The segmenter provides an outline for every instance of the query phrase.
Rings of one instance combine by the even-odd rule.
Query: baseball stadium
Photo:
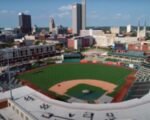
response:
[[[128,80],[129,76],[134,72],[130,69],[129,69],[121,67],[113,66],[102,64],[92,64],[71,63],[67,64],[59,64],[51,65],[39,68],[29,71],[20,74],[18,77],[24,84],[28,84],[29,85],[33,88],[33,87],[53,97],[53,98],[67,102],[67,101],[72,100],[71,102],[79,101],[91,103],[97,103],[101,98],[105,96],[105,101],[103,101],[104,103],[109,102],[111,102],[121,91],[121,95],[123,95],[123,88],[128,87],[127,85],[129,82]]]

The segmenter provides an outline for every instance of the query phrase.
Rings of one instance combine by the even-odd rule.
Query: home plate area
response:
[[[88,103],[107,103],[111,102],[113,98],[107,95],[108,93],[112,93],[116,87],[117,86],[113,84],[105,81],[93,80],[87,80],[84,79],[80,80],[72,80],[59,83],[56,85],[52,86],[49,90],[61,95],[64,95],[70,98],[70,99],[66,100],[69,102]]]

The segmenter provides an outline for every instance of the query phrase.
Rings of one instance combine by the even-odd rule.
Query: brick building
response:
[[[68,40],[68,48],[75,49],[79,49],[92,46],[95,44],[95,39],[93,37],[89,36],[81,36],[83,37],[79,36],[81,37],[77,37],[69,39]]]

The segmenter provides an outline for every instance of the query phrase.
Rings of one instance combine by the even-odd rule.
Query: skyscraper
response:
[[[77,3],[78,4],[73,4],[72,7],[72,30],[74,34],[79,34],[81,29],[82,29],[82,5]]]
[[[53,18],[51,16],[49,26],[49,32],[53,32],[55,28],[55,23]]]
[[[85,30],[86,28],[86,0],[82,0],[82,29]]]
[[[32,31],[31,18],[31,16],[29,15],[27,15],[23,13],[19,13],[19,26],[22,33],[26,34],[30,34]]]
[[[85,30],[86,28],[86,0],[82,0],[82,4],[77,3],[77,4],[72,5],[72,29],[74,34],[79,34],[80,32],[80,30]]]

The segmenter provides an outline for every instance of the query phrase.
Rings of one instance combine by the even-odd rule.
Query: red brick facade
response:
[[[129,44],[128,46],[128,50],[131,51],[142,51],[146,52],[150,51],[150,43],[146,43],[142,42],[142,43],[133,44]]]
[[[71,39],[68,39],[68,46],[67,44],[68,48],[74,49],[75,41]]]

